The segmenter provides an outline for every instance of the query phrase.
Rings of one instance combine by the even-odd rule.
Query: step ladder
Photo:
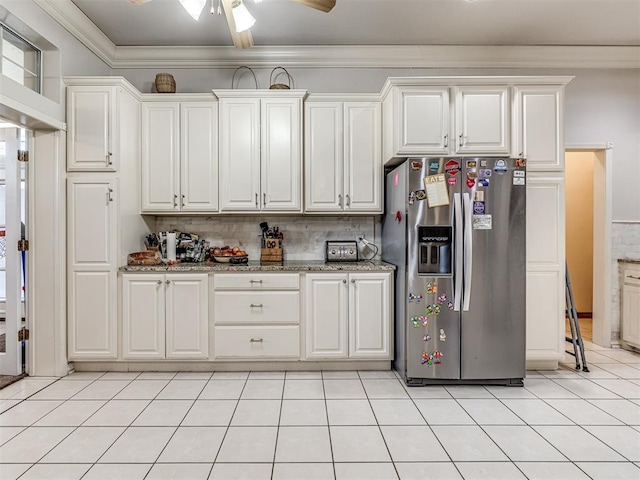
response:
[[[585,355],[584,345],[582,337],[571,284],[568,265],[565,265],[566,277],[566,287],[565,294],[566,308],[565,313],[569,320],[569,324],[571,333],[571,337],[565,337],[566,342],[572,343],[573,347],[573,352],[567,350],[566,352],[575,357],[576,361],[576,370],[581,370],[580,361],[582,362],[582,370],[585,372],[589,372]]]

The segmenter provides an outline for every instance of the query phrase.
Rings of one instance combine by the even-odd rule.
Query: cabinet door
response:
[[[515,88],[516,106],[516,144],[514,155],[527,158],[527,171],[564,171],[564,149],[562,112],[563,96],[563,86],[524,86]]]
[[[118,159],[116,153],[117,147],[114,137],[116,130],[115,119],[116,87],[76,86],[68,88],[67,95],[68,129],[68,141],[67,170],[72,171],[116,171]]]
[[[181,211],[204,211],[208,212],[217,211],[218,207],[218,105],[214,102],[209,103],[182,103],[180,107],[181,129]]]
[[[483,153],[510,154],[510,126],[509,87],[480,87],[457,87],[455,100],[456,110],[456,128],[455,153]]]
[[[526,246],[527,271],[526,300],[526,329],[527,361],[557,362],[563,358],[565,330],[565,247],[564,180],[562,176],[535,174],[527,174]]]
[[[220,177],[220,211],[226,212],[241,211],[259,211],[262,201],[260,187],[260,99],[252,98],[223,98],[219,100],[220,116],[219,130],[220,134],[220,157],[219,161]]]
[[[343,104],[339,102],[305,102],[305,212],[342,212],[344,203],[343,190],[343,143]]]
[[[392,358],[391,351],[391,324],[390,289],[391,276],[387,273],[351,273],[349,279],[349,358],[373,358],[388,359]]]
[[[381,132],[381,105],[376,102],[349,102],[344,104],[345,124],[344,144],[345,182],[344,190],[345,194],[344,207],[345,211],[360,212],[382,213],[381,189],[382,175]]]
[[[397,154],[401,155],[426,154],[447,154],[449,150],[449,124],[450,112],[449,89],[445,87],[422,88],[424,87],[404,87],[399,92],[401,106],[400,110],[399,131],[400,140]]]
[[[306,314],[305,318],[306,358],[347,358],[348,354],[347,337],[348,333],[347,274],[306,274]]]
[[[91,177],[81,177],[69,178],[67,182],[67,239],[68,289],[68,334],[69,350],[68,355],[70,359],[112,359],[117,357],[117,328],[116,263],[118,230],[116,225],[115,202],[117,192],[115,180],[103,179],[104,174]]]
[[[271,211],[301,211],[302,159],[302,99],[290,99],[266,98],[261,100],[261,160],[262,210]]]
[[[621,330],[621,339],[626,342],[640,349],[640,270],[626,268],[623,270],[622,307]]]
[[[165,275],[153,274],[123,274],[122,279],[122,325],[123,359],[161,359],[165,357]]]
[[[166,358],[185,359],[203,359],[208,357],[208,274],[167,274],[165,282],[166,286]]]
[[[142,104],[142,161],[141,165],[142,187],[142,212],[180,211],[179,158],[180,151],[179,140],[179,103],[150,102]]]

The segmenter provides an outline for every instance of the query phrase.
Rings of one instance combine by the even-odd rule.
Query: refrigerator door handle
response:
[[[460,311],[461,306],[463,273],[463,223],[462,210],[461,193],[454,193],[454,221],[455,243],[455,261],[454,284],[454,290],[453,294],[454,300],[454,311]]]
[[[463,311],[469,311],[471,294],[473,251],[472,226],[472,203],[470,193],[464,193],[463,196],[465,210],[464,245],[464,290]]]

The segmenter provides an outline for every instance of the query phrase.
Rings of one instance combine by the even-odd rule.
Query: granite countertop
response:
[[[640,264],[640,258],[620,258],[616,261],[618,261],[618,263],[627,263]]]
[[[280,264],[261,264],[258,260],[247,264],[229,264],[208,262],[194,263],[178,263],[170,266],[166,265],[150,266],[124,266],[119,268],[120,272],[274,272],[287,271],[291,272],[348,271],[392,271],[397,268],[393,265],[379,260],[352,262],[327,262],[320,260],[312,261],[285,261]]]

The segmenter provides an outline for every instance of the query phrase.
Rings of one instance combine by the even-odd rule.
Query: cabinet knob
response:
[[[170,280],[166,280],[165,282],[167,285],[171,283],[171,281]]]
[[[250,341],[250,343],[263,343],[263,339],[261,338],[251,338]]]
[[[518,156],[521,158],[524,158],[524,152],[520,152]]]
[[[162,284],[162,281],[161,280],[157,280],[157,284],[160,285]]]
[[[355,283],[355,279],[351,279],[351,283],[354,284]]]
[[[342,280],[343,284],[346,284],[347,283],[346,279],[344,279]]]

